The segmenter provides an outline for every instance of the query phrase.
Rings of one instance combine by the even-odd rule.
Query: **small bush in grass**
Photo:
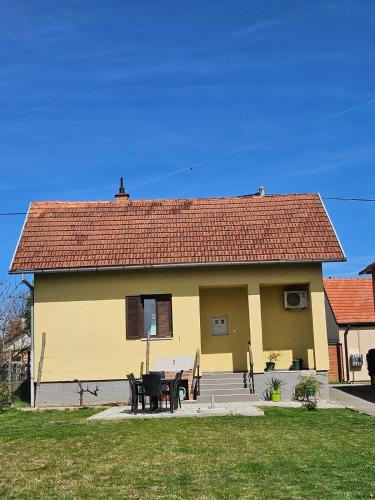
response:
[[[0,411],[7,405],[11,403],[12,399],[12,397],[11,393],[5,384],[0,384]]]
[[[314,400],[308,400],[304,402],[303,405],[306,409],[310,411],[314,411],[317,410],[317,402]]]

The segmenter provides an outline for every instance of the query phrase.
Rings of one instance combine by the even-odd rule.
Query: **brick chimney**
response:
[[[129,193],[126,193],[125,190],[123,181],[123,177],[121,177],[120,180],[120,185],[118,193],[115,194],[116,201],[122,202],[123,201],[128,201],[129,197]]]

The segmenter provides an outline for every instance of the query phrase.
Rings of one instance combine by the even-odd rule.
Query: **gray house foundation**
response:
[[[112,380],[108,381],[81,381],[82,385],[84,389],[88,386],[90,390],[94,390],[98,385],[97,397],[87,392],[83,394],[83,400],[84,406],[90,406],[117,403],[123,403],[127,404],[129,401],[129,384],[127,380]],[[40,407],[79,406],[79,396],[78,392],[79,388],[77,382],[45,382],[41,384],[37,400]]]
[[[329,400],[329,395],[328,372],[324,371],[307,370],[297,371],[284,371],[283,370],[254,374],[255,392],[259,395],[261,399],[266,399],[268,384],[272,377],[280,378],[283,382],[281,390],[282,396],[282,400],[292,400],[294,397],[294,389],[300,377],[313,374],[322,384],[321,389],[316,399]],[[127,380],[108,380],[106,381],[81,381],[84,389],[88,386],[93,392],[98,385],[97,395],[95,396],[87,392],[83,396],[83,402],[84,406],[90,406],[121,403],[126,405],[130,399],[129,384]],[[38,406],[43,407],[79,406],[79,396],[78,392],[79,388],[77,382],[47,382],[41,383],[38,401]]]

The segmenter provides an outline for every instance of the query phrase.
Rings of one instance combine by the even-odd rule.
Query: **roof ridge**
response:
[[[306,192],[304,193],[294,193],[272,194],[265,194],[263,197],[256,194],[245,194],[232,196],[202,197],[181,198],[139,199],[129,199],[126,203],[133,202],[168,202],[179,201],[183,202],[190,201],[203,201],[222,200],[255,199],[259,199],[261,200],[273,198],[302,197],[310,196],[312,197],[319,196],[318,193]],[[31,202],[32,205],[39,204],[83,204],[113,204],[121,206],[125,205],[125,202],[121,204],[115,200],[38,200]]]
[[[373,278],[365,276],[361,277],[362,276],[354,277],[327,277],[322,280],[325,281],[329,282],[336,281],[367,281],[371,282]]]

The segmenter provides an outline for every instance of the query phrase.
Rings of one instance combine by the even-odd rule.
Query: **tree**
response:
[[[30,294],[20,288],[20,284],[15,283],[15,281],[11,279],[0,279],[0,372],[8,361],[7,353],[4,348],[4,344],[10,331],[18,328],[26,333],[30,334],[30,319],[31,301]]]

